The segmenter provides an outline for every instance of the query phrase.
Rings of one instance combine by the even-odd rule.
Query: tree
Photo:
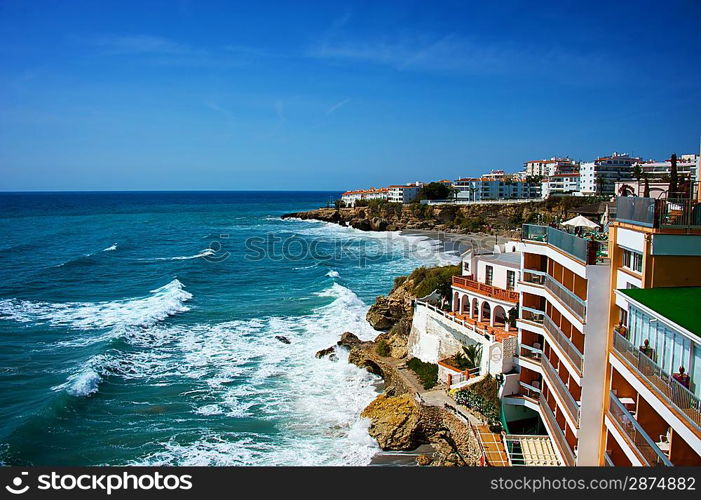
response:
[[[651,197],[650,196],[650,189],[648,176],[646,173],[644,176],[644,191],[643,196],[647,198]]]
[[[633,168],[632,172],[637,181],[637,193],[641,192],[640,191],[640,181],[642,177],[643,173],[642,169],[638,163],[636,163]]]
[[[458,368],[463,369],[472,369],[477,368],[481,365],[482,347],[477,344],[472,344],[468,346],[463,346],[463,353],[457,353],[454,358]]]
[[[442,200],[447,199],[452,195],[452,190],[449,186],[444,183],[438,182],[432,182],[425,185],[420,189],[418,196],[419,199],[436,200]]]
[[[675,153],[673,153],[670,160],[671,164],[670,173],[670,177],[668,193],[668,197],[673,198],[677,196],[678,188],[678,182],[677,161],[677,157]]]

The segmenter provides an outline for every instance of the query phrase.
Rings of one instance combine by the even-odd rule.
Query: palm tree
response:
[[[640,188],[640,181],[642,177],[643,173],[642,169],[638,163],[636,163],[633,168],[632,172],[637,181],[637,192],[636,192],[639,196]]]
[[[463,350],[462,357],[464,358],[466,367],[470,369],[478,368],[481,363],[482,351],[482,347],[477,344],[473,344],[468,346],[463,346]]]
[[[651,197],[650,196],[650,189],[648,176],[646,173],[644,176],[644,191],[643,196],[647,198]]]
[[[671,164],[670,171],[670,179],[669,184],[668,197],[677,197],[678,185],[677,160],[676,153],[672,153],[670,160]]]

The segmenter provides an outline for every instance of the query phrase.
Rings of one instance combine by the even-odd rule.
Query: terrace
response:
[[[485,284],[468,277],[454,276],[452,278],[452,285],[459,288],[475,292],[488,297],[517,304],[519,300],[519,295],[516,291],[507,290],[497,287]]]
[[[558,249],[567,254],[588,265],[591,265],[604,262],[608,256],[607,249],[607,237],[606,233],[595,232],[581,233],[583,236],[553,227],[547,226],[528,224],[522,225],[522,240],[539,243],[545,243]]]
[[[615,220],[619,222],[657,229],[701,229],[701,203],[693,199],[659,199],[640,197],[618,197],[616,201],[616,215]]]

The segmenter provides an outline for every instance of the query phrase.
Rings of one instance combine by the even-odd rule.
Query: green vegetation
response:
[[[417,199],[436,200],[444,200],[452,197],[454,190],[444,183],[436,182],[432,182],[425,185],[418,192]]]
[[[413,358],[406,363],[410,369],[415,372],[425,389],[431,389],[437,384],[438,376],[438,365],[436,364],[424,362],[417,358]]]
[[[390,355],[390,348],[387,342],[383,339],[382,339],[377,342],[376,347],[376,351],[379,356],[386,357]]]
[[[421,267],[414,270],[409,277],[415,284],[412,291],[416,297],[423,297],[431,293],[436,289],[444,297],[449,297],[451,292],[451,286],[452,276],[460,274],[460,266],[445,266],[430,268]]]
[[[501,430],[501,421],[500,414],[501,410],[500,401],[498,395],[499,384],[490,374],[486,378],[478,382],[466,389],[458,391],[455,395],[455,401],[459,404],[461,404],[480,413],[486,417],[491,430],[497,432]]]
[[[463,346],[463,351],[456,354],[453,358],[453,363],[455,367],[461,370],[472,369],[479,367],[481,362],[482,354],[482,347],[475,344],[476,345]]]

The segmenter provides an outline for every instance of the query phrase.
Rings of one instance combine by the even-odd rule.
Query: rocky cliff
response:
[[[465,205],[423,205],[415,203],[405,205],[383,202],[364,207],[342,208],[321,208],[314,210],[284,214],[282,218],[296,218],[329,222],[351,227],[365,231],[389,231],[419,229],[461,233],[472,232],[506,232],[520,229],[521,224],[536,221],[546,223],[575,213],[577,208],[591,203],[591,198],[564,196],[545,200],[522,203],[479,204]]]
[[[344,348],[349,350],[349,361],[383,378],[386,388],[361,414],[370,420],[369,433],[383,450],[412,450],[423,444],[431,444],[434,450],[433,456],[421,456],[416,461],[422,465],[451,466],[473,466],[479,464],[480,456],[479,445],[467,424],[445,407],[424,405],[416,400],[417,383],[402,361],[391,356],[378,355],[377,341],[361,341],[353,333],[345,332],[336,346],[318,352],[317,356],[334,355],[335,349]]]

